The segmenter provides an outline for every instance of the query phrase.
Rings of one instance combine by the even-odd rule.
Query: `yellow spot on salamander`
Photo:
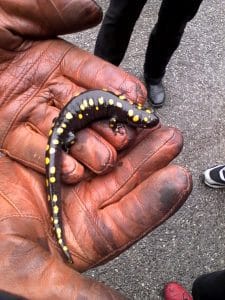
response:
[[[48,201],[52,200],[51,199],[50,195],[48,195]]]
[[[56,178],[54,177],[50,177],[49,179],[50,183],[55,183],[56,182]]]
[[[109,101],[108,99],[109,105],[113,105],[114,104],[114,100],[113,99],[109,99]]]
[[[99,107],[97,106],[95,106],[96,111],[100,110],[99,109]]]
[[[49,134],[50,137],[52,134],[52,129],[50,129]]]
[[[50,154],[54,154],[55,152],[55,148],[50,148],[49,152]]]
[[[59,134],[62,134],[64,130],[62,127],[59,127],[57,130],[58,135]]]
[[[56,194],[54,194],[52,198],[53,203],[54,202],[57,202],[58,200],[58,198]]]
[[[50,150],[49,149],[49,144],[47,144],[46,147],[46,151]]]
[[[84,104],[80,104],[80,108],[83,112],[85,109],[85,108]]]
[[[61,246],[63,242],[63,240],[62,239],[58,239],[58,242]]]
[[[84,107],[87,108],[88,107],[88,103],[86,99],[84,99],[83,102]]]
[[[63,251],[68,251],[68,247],[67,246],[63,246]]]
[[[94,101],[91,97],[89,100],[89,104],[90,106],[94,106]]]
[[[58,225],[59,221],[58,218],[55,218],[53,222],[55,225]]]
[[[98,103],[101,105],[105,104],[104,103],[104,98],[103,97],[99,97],[98,99]]]
[[[66,128],[68,126],[64,123],[62,123],[61,126],[62,128]]]
[[[132,120],[134,121],[132,122],[138,122],[139,120],[139,115],[135,115]]]
[[[121,102],[117,102],[116,105],[117,107],[122,108],[123,106]]]
[[[134,112],[134,111],[130,109],[129,111],[128,109],[128,116],[131,117],[133,116]]]
[[[49,183],[47,178],[46,181],[46,185],[48,188]]]
[[[149,109],[144,110],[148,113],[149,113],[153,112]]]
[[[78,114],[78,118],[81,119],[83,119],[83,114],[79,113],[81,114]]]
[[[45,160],[45,164],[48,165],[50,161],[49,157],[46,157]]]
[[[56,233],[58,238],[62,237],[61,236],[61,232],[62,234],[61,228],[57,227],[59,228],[56,228]]]
[[[51,142],[55,145],[59,144],[59,140],[57,139],[55,139]]]
[[[59,208],[56,204],[53,208],[53,212],[54,214],[58,214],[59,210]]]
[[[119,97],[121,100],[125,100],[126,99],[125,95],[120,95]]]
[[[65,116],[67,120],[68,119],[69,120],[73,118],[73,114],[72,116],[71,112],[67,112]]]
[[[148,122],[149,119],[146,117],[145,116],[143,120],[145,121],[143,122]]]
[[[139,105],[138,103],[137,108],[141,110],[143,107],[140,103]]]

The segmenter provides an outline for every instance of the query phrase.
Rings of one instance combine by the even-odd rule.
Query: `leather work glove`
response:
[[[130,99],[137,102],[143,102],[146,97],[145,88],[139,80],[120,69],[65,41],[52,37],[57,34],[61,34],[83,29],[97,23],[101,20],[101,11],[94,1],[63,0],[41,1],[24,0],[19,2],[15,0],[6,0],[1,2],[0,19],[0,120],[0,149],[9,156],[23,164],[44,174],[44,157],[48,134],[53,119],[57,116],[60,109],[76,94],[87,89],[100,89],[105,88],[119,94],[124,94]],[[71,155],[64,155],[62,172],[64,181],[68,183],[73,183],[81,180],[85,175],[85,166],[96,173],[104,173],[115,164],[117,157],[117,150],[126,146],[135,134],[134,130],[124,128],[121,134],[114,135],[108,126],[108,122],[97,122],[77,135],[77,143],[71,148]]]
[[[177,166],[167,166],[180,151],[182,146],[182,137],[176,129],[163,127],[143,131],[133,143],[131,148],[121,151],[117,162],[117,150],[126,147],[133,139],[136,132],[124,126],[123,134],[114,135],[105,122],[98,122],[78,134],[77,141],[71,150],[71,155],[64,155],[62,170],[64,182],[69,183],[80,182],[75,185],[62,185],[62,219],[66,240],[73,257],[74,265],[67,265],[55,239],[51,225],[45,188],[44,167],[44,155],[48,132],[53,119],[72,96],[86,89],[103,88],[125,95],[131,100],[142,103],[146,97],[145,89],[138,79],[65,41],[56,38],[56,34],[63,34],[81,30],[97,24],[101,19],[101,11],[94,1],[86,0],[17,1],[13,0],[2,0],[0,6],[0,123],[0,147],[3,155],[0,159],[0,199],[1,203],[0,218],[0,289],[30,299],[124,299],[111,289],[78,273],[108,261],[122,252],[171,216],[183,204],[191,190],[191,177],[187,170]],[[91,178],[84,180],[86,168],[93,171]],[[102,174],[112,168],[111,172],[101,176],[95,174]]]
[[[64,257],[56,241],[50,220],[44,176],[11,160],[7,156],[0,157],[0,201],[1,205],[0,216],[0,289],[23,296],[28,299],[88,299],[122,299],[111,290],[104,286],[79,275],[74,269],[81,272],[108,261],[117,256],[142,237],[150,232],[172,215],[179,209],[189,195],[192,186],[191,176],[187,170],[181,167],[167,164],[181,151],[182,141],[181,134],[176,129],[163,127],[155,130],[147,130],[136,140],[136,144],[124,151],[115,168],[109,173],[105,175],[96,175],[89,181],[84,180],[74,185],[62,185],[62,218],[65,237],[75,265],[69,265],[64,261]]]

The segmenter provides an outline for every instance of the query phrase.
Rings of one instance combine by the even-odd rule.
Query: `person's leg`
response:
[[[192,291],[193,299],[196,300],[224,300],[225,298],[225,270],[221,271],[219,271],[207,274],[205,274],[199,277],[194,281]]]
[[[19,296],[14,295],[10,293],[2,291],[0,291],[0,300],[24,300],[26,299]]]
[[[195,15],[202,1],[203,0],[163,0],[158,15],[158,20],[151,33],[146,53],[144,68],[144,75],[149,99],[153,106],[158,107],[162,106],[165,100],[165,92],[162,83],[162,79],[165,73],[166,67],[172,55],[177,48],[180,42],[186,25]]]
[[[94,54],[114,64],[115,65],[119,65],[123,58],[125,53],[135,24],[141,12],[141,11],[147,0],[111,0],[109,7],[106,13],[104,18],[99,32],[97,38],[95,47]]]
[[[144,68],[145,79],[146,81],[154,84],[160,81],[164,75],[166,67],[172,55],[177,48],[179,44],[186,26],[187,22],[193,18],[197,12],[202,0],[163,0],[160,8],[158,16],[158,20],[152,31],[150,35],[149,41],[146,53]]]

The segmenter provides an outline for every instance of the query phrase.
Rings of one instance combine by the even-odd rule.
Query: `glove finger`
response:
[[[14,1],[7,1],[2,9],[2,25],[0,45],[4,48],[14,50],[16,45],[17,46],[22,43],[21,37],[41,37],[48,38],[54,36],[80,31],[98,24],[101,20],[102,16],[102,9],[93,1],[87,0],[83,1],[81,6],[80,1],[49,1],[45,2],[27,1]],[[8,43],[4,43],[5,39]]]
[[[128,146],[135,138],[137,133],[136,130],[124,124],[119,125],[119,131],[115,133],[109,126],[109,121],[107,120],[103,120],[95,122],[91,125],[91,128],[95,130],[97,132],[106,140],[118,150],[120,150]]]
[[[117,158],[116,150],[105,140],[97,133],[91,129],[87,128],[77,133],[76,142],[71,148],[70,155],[63,153],[62,168],[62,179],[68,183],[75,183],[79,181],[84,177],[85,177],[83,164],[96,173],[103,173],[109,170],[114,165]],[[4,147],[3,151],[13,158],[27,166],[28,166],[42,173],[45,173],[45,166],[44,162],[45,150],[47,143],[47,138],[38,132],[37,129],[32,126],[32,124],[27,123],[18,127],[8,135],[5,140]],[[15,145],[16,140],[20,145]]]
[[[74,83],[84,87],[87,89],[106,89],[111,91],[117,94],[123,94],[129,99],[135,102],[140,103],[145,103],[147,95],[146,90],[143,84],[135,77],[129,74],[123,70],[85,51],[74,46],[70,51],[68,51],[61,64],[61,68],[63,75],[70,79]]]
[[[130,246],[135,242],[164,222],[171,216],[181,207],[188,197],[192,188],[192,181],[191,174],[185,169],[178,166],[170,165],[158,171],[144,181],[133,190],[121,199],[121,201],[117,202],[112,205],[105,207],[102,213],[102,221],[99,222],[100,228],[100,232],[103,232],[108,244],[107,246],[114,250],[111,255],[115,256]],[[111,232],[111,234],[106,234],[107,230]],[[106,259],[110,259],[113,257],[109,257]]]
[[[2,149],[3,152],[7,153],[7,155],[20,162],[24,165],[30,167],[35,170],[41,173],[45,174],[45,157],[45,150],[47,143],[47,138],[41,134],[35,132],[30,124],[26,123],[18,127],[8,135],[4,143],[5,149]],[[63,152],[62,169],[62,178],[65,182],[70,183],[79,181],[83,178],[84,174],[84,167],[80,163],[70,156],[64,153]],[[14,144],[16,140],[18,144]]]
[[[66,204],[71,209],[67,209],[66,213],[67,219],[74,220],[74,216],[79,219],[82,226],[75,223],[70,222],[70,224],[64,223],[64,229],[70,242],[70,248],[76,263],[76,269],[84,272],[87,268],[91,268],[108,261],[122,252],[138,240],[158,226],[171,216],[180,208],[187,198],[192,188],[192,181],[190,173],[185,169],[179,166],[170,165],[158,170],[148,177],[118,201],[102,207],[97,212],[92,208],[95,204],[95,199],[88,201],[88,195],[86,192],[86,198],[80,198],[85,195],[78,193],[76,196],[76,202],[73,194],[69,202],[67,197]],[[84,236],[87,243],[93,246],[90,247],[84,247]],[[83,204],[80,203],[84,199]],[[98,189],[98,196],[100,194]]]
[[[130,127],[125,124],[120,124],[118,133],[116,133],[109,128],[108,121],[104,120],[103,121],[99,121],[92,124],[91,127],[92,128],[96,131],[103,137],[118,150],[121,150],[127,147],[132,143],[132,146],[134,146],[148,135],[150,131],[154,131],[162,125],[159,124],[152,128],[147,130],[148,131],[141,129],[135,129]],[[123,150],[122,155],[120,153],[119,157],[124,156],[126,152],[124,151]]]
[[[83,183],[83,188],[79,190],[80,195],[78,196],[82,199],[86,199],[88,197],[84,194],[89,191],[96,206],[101,209],[118,201],[124,196],[131,191],[140,183],[147,178],[153,173],[169,164],[172,159],[181,151],[183,140],[181,134],[177,129],[163,127],[154,131],[150,131],[148,135],[135,146],[130,148],[125,156],[117,162],[117,167],[103,177],[97,177],[92,180],[91,183]]]

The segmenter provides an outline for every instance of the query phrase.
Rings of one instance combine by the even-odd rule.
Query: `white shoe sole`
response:
[[[203,172],[203,180],[204,178],[203,182],[208,186],[212,188],[225,188],[225,184],[223,185],[224,184],[219,184],[213,180],[211,179],[209,174],[212,169],[213,169],[215,168],[210,168]],[[217,167],[219,167],[218,165]]]

